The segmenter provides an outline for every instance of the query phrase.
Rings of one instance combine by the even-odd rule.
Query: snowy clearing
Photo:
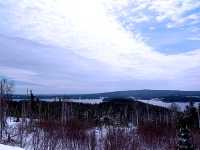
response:
[[[9,146],[0,144],[0,150],[24,150],[24,149],[17,147]]]

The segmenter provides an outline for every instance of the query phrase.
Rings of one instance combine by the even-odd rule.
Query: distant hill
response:
[[[62,98],[69,99],[67,98],[78,99],[95,99],[103,97],[106,98],[110,98],[125,97],[125,98],[129,97],[133,97],[137,99],[144,99],[161,98],[166,101],[187,101],[189,98],[189,100],[200,101],[200,91],[187,91],[169,90],[131,90],[129,91],[125,91],[107,92],[103,93],[87,94],[75,94],[71,95],[61,94],[40,95],[36,95],[41,99],[49,99]],[[26,99],[26,96],[24,95],[12,95],[13,99]]]

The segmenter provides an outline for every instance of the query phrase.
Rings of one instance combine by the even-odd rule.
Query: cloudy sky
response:
[[[0,0],[0,78],[7,78],[15,82],[15,93],[25,93],[26,88],[32,89],[37,93],[88,93],[121,90],[148,89],[167,89],[190,90],[200,90],[200,0],[83,0]]]

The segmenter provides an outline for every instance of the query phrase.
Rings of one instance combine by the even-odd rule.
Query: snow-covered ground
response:
[[[151,104],[157,106],[168,108],[170,108],[173,103],[168,102],[164,102],[156,98],[155,99],[147,100],[136,100],[144,103]],[[187,102],[174,102],[174,104],[175,104],[179,107],[181,111],[184,111],[187,105],[188,107],[189,103]],[[198,107],[199,103],[200,102],[197,102],[193,104],[195,105],[193,106]]]
[[[168,102],[164,102],[157,98],[156,98],[149,100],[135,99],[134,97],[130,97],[130,98],[134,98],[132,99],[138,101],[145,103],[153,105],[162,107],[169,108],[171,107],[172,103]],[[70,102],[84,103],[87,104],[97,104],[102,103],[104,98],[102,97],[103,98],[95,99],[67,99],[63,101]],[[189,103],[187,102],[174,102],[174,104],[176,104],[180,110],[180,111],[184,111],[187,105],[188,107]],[[193,104],[195,105],[193,106],[198,107],[199,103],[200,102],[197,102]]]
[[[63,101],[69,102],[67,101],[72,102],[82,103],[89,104],[98,104],[103,102],[103,98],[98,98],[100,99],[68,99]]]
[[[139,101],[144,103],[151,104],[157,106],[168,108],[170,108],[172,104],[173,103],[168,102],[164,102],[159,99],[160,98],[155,98],[150,100],[136,99],[133,97],[129,97],[136,101]],[[100,97],[102,98],[94,99],[80,99],[82,98],[76,99],[64,99],[64,101],[69,102],[83,103],[86,104],[99,104],[103,102],[104,97]],[[174,104],[175,104],[179,107],[181,111],[185,110],[186,106],[190,104],[187,102],[174,102]],[[59,101],[59,99],[41,99],[44,101]],[[194,106],[197,108],[200,103],[200,102],[196,102],[195,104],[194,102]]]
[[[151,99],[152,100],[147,100],[137,99],[133,98],[133,100],[139,101],[145,103],[153,105],[162,107],[169,108],[171,107],[172,103],[168,102],[164,102],[157,98]],[[93,104],[98,104],[103,102],[103,98],[98,98],[100,99],[68,99],[64,101],[78,102],[77,103]],[[184,111],[187,105],[188,107],[189,103],[187,102],[174,102],[174,104],[176,104],[180,110],[180,111]],[[195,105],[193,106],[198,107],[199,103],[200,102],[197,102],[193,104]]]
[[[0,150],[24,150],[24,149],[17,147],[9,146],[1,144],[0,145]]]

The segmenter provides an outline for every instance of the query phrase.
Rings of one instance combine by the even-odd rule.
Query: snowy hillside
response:
[[[24,149],[16,147],[4,145],[0,144],[0,150],[24,150]]]
[[[103,100],[103,98],[98,98],[100,99],[69,99],[65,101],[67,101],[80,103],[91,104],[98,104],[102,102]]]
[[[169,108],[171,107],[172,103],[168,102],[164,102],[156,98],[157,99],[145,100],[136,100],[138,101],[149,104],[162,107]],[[189,105],[189,103],[187,102],[174,102],[174,104],[175,104],[179,107],[181,111],[184,111],[187,105]],[[198,107],[199,103],[200,102],[197,102],[193,104],[195,105],[193,106]]]
[[[160,100],[161,99],[156,98],[148,100],[140,99],[136,99],[133,97],[129,97],[136,101],[138,101],[149,104],[162,107],[169,108],[171,107],[172,103],[169,102],[165,102]],[[103,102],[103,98],[98,98],[100,99],[68,99],[64,101],[67,101],[80,103],[91,104],[98,104]],[[181,111],[184,111],[187,105],[189,105],[189,103],[187,102],[172,102],[175,104],[176,104]],[[197,107],[198,107],[198,106],[200,102],[197,102],[193,104],[195,105],[193,106]]]

